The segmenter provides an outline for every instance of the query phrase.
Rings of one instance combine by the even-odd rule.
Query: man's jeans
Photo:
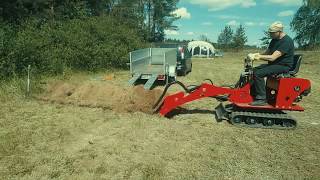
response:
[[[266,87],[264,78],[271,75],[284,73],[289,71],[290,69],[290,67],[283,65],[274,65],[264,64],[254,68],[254,84],[253,84],[255,92],[255,99],[258,100],[262,100],[266,99]]]

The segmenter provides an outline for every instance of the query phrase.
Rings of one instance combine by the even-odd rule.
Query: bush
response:
[[[64,72],[65,69],[95,71],[100,69],[115,68],[125,68],[128,61],[128,52],[143,47],[146,45],[142,40],[135,29],[131,29],[127,26],[123,25],[107,16],[101,16],[99,17],[92,17],[81,19],[76,19],[59,22],[43,22],[34,19],[30,19],[21,26],[17,32],[13,31],[14,28],[7,25],[0,28],[0,78],[13,77],[15,74],[20,75],[25,73],[28,65],[32,66],[34,71],[38,74],[58,74]]]
[[[2,23],[0,23],[0,78],[12,76],[14,72],[15,66],[15,62],[13,62],[13,60],[9,58],[11,54],[13,45],[13,40],[15,36],[15,34],[12,27],[6,24]]]

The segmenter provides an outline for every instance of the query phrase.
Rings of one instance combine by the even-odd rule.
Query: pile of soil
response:
[[[117,112],[136,112],[138,111],[150,114],[154,113],[153,112],[153,106],[161,95],[163,91],[159,89],[149,90],[145,90],[142,85],[129,88],[125,88],[117,86],[112,84],[104,83],[96,83],[72,84],[59,81],[49,84],[46,90],[39,98],[46,101],[63,104],[70,104],[79,106],[92,107],[96,107],[108,109],[113,110]]]

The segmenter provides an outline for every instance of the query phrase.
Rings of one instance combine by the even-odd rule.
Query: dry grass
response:
[[[306,111],[301,113],[291,112],[299,121],[299,127],[295,130],[288,131],[236,128],[226,122],[218,123],[214,120],[213,109],[218,103],[210,98],[189,104],[188,109],[197,109],[204,110],[197,113],[180,114],[169,120],[155,115],[149,115],[142,113],[117,113],[107,110],[45,103],[34,100],[26,100],[20,97],[8,98],[7,93],[1,95],[0,115],[0,179],[172,179],[320,179],[320,139],[319,110],[320,97],[318,93],[320,86],[320,76],[319,53],[309,52],[305,54],[304,63],[301,68],[300,76],[311,80],[313,93],[302,101],[301,105],[306,107]],[[210,78],[217,84],[231,84],[236,81],[242,69],[242,60],[246,53],[234,53],[215,60],[194,59],[192,73],[179,79],[187,84],[197,84],[206,78]],[[127,86],[128,71],[115,72],[115,79],[109,82],[122,86]],[[105,74],[101,73],[93,75],[73,75],[69,81],[94,81]]]

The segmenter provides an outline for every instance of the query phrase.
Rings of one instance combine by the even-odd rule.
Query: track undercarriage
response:
[[[261,128],[276,129],[293,129],[298,125],[295,119],[286,113],[280,110],[264,110],[248,109],[240,108],[233,104],[229,104],[225,106],[221,103],[215,109],[216,118],[218,122],[224,120],[228,120],[232,124],[239,127]]]

